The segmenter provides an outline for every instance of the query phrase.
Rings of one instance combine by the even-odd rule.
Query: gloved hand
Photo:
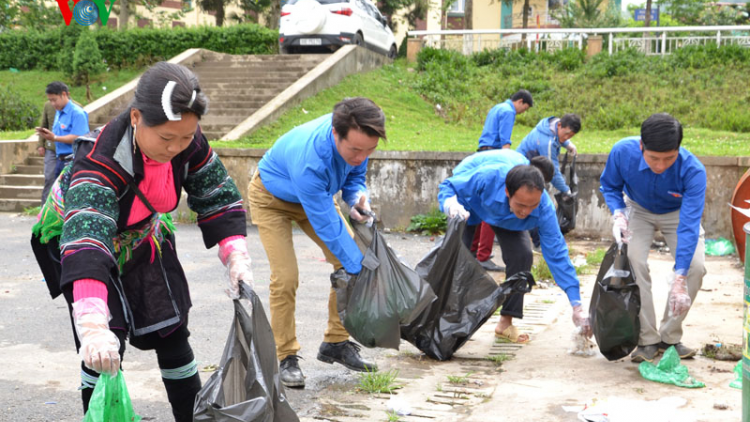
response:
[[[446,199],[443,205],[444,212],[448,217],[452,218],[459,217],[466,221],[470,217],[470,213],[458,202],[456,194],[453,196]]]
[[[692,303],[691,299],[687,291],[687,280],[685,275],[675,275],[670,291],[668,303],[669,305],[669,312],[670,316],[680,316],[686,314],[690,308]]]
[[[370,215],[365,214],[367,213],[361,213],[360,210],[369,212],[370,213],[372,212],[371,207],[366,194],[361,191],[358,197],[353,206],[350,207],[349,216],[354,220],[364,224],[371,227],[375,219]]]
[[[115,376],[120,368],[120,357],[119,353],[120,345],[119,339],[109,328],[108,324],[110,316],[107,305],[100,297],[89,297],[73,302],[73,313],[74,325],[81,345],[79,353],[86,366],[99,373],[106,373]]]
[[[239,299],[240,295],[239,286],[239,281],[242,280],[252,288],[253,276],[251,266],[251,259],[247,251],[246,241],[244,236],[239,236],[230,240],[220,242],[219,253],[219,257],[222,263],[227,269],[228,289],[224,290],[231,299]]]
[[[573,313],[572,318],[575,326],[581,328],[581,333],[590,338],[593,334],[590,323],[589,315],[584,312],[582,305],[577,305],[573,307]]]
[[[567,147],[564,147],[570,152],[572,156],[576,156],[577,154],[577,149],[575,145],[571,142],[570,141]]]
[[[615,239],[618,244],[628,243],[632,234],[628,228],[628,218],[622,210],[616,210],[613,216],[613,235]]]

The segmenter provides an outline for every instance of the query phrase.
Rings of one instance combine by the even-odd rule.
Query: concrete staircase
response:
[[[328,55],[276,55],[238,56],[215,53],[206,53],[201,61],[196,61],[189,66],[199,78],[201,87],[209,99],[209,113],[201,119],[201,126],[208,140],[216,140],[220,138],[324,60]],[[90,126],[94,128],[104,124],[125,109],[120,107],[105,113],[99,113],[91,119]]]
[[[43,166],[43,157],[35,156],[37,157],[27,157],[23,164],[15,166],[15,173],[0,175],[0,211],[11,211],[20,212],[27,208],[39,206],[44,183]]]

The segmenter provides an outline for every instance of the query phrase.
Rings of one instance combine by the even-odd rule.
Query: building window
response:
[[[465,6],[465,0],[454,0],[454,2],[450,5],[452,6],[448,9],[448,13],[451,15],[462,15],[464,14]]]

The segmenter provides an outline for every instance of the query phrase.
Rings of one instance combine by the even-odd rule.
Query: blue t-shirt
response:
[[[479,148],[488,147],[499,149],[506,145],[511,145],[511,137],[516,115],[516,110],[512,101],[509,99],[504,102],[496,105],[489,111],[485,121],[483,131],[479,140]]]
[[[355,167],[346,163],[337,150],[332,130],[332,115],[328,114],[291,130],[280,138],[266,153],[258,164],[262,182],[267,190],[276,197],[285,201],[301,204],[316,233],[349,273],[358,274],[361,270],[361,262],[363,255],[350,235],[334,204],[334,195],[341,190],[342,197],[351,207],[360,193],[367,194],[366,181],[367,160]]]
[[[56,111],[55,118],[52,130],[53,134],[59,137],[73,134],[81,136],[87,134],[89,131],[88,113],[82,108],[71,101],[68,101],[67,105],[61,110]],[[68,144],[60,142],[56,142],[56,152],[57,156],[65,156],[73,153],[72,144]]]
[[[517,150],[520,153],[530,160],[536,156],[543,156],[548,158],[553,162],[555,170],[552,181],[552,185],[559,191],[565,193],[571,191],[560,171],[560,167],[558,157],[560,153],[561,146],[568,146],[570,140],[560,144],[556,129],[559,119],[553,117],[549,117],[541,120],[538,124],[522,141]]]
[[[674,164],[661,174],[654,173],[645,161],[640,145],[640,137],[630,137],[621,140],[614,145],[608,157],[606,165],[600,179],[600,189],[611,212],[626,208],[623,193],[640,206],[655,214],[663,214],[679,210],[679,223],[677,231],[677,243],[675,263],[675,273],[686,276],[696,248],[700,233],[700,223],[704,207],[707,178],[705,168],[696,156],[680,146],[678,157]]]
[[[471,214],[467,224],[475,225],[483,221],[491,225],[513,231],[523,231],[538,227],[543,257],[548,265],[556,283],[565,291],[571,304],[575,306],[580,304],[580,284],[568,253],[568,248],[558,225],[555,208],[546,190],[542,194],[540,204],[525,219],[520,219],[510,210],[505,183],[506,175],[515,165],[508,163],[488,163],[467,171],[462,171],[443,181],[439,187],[438,200],[442,211],[446,199],[456,195],[458,202]]]

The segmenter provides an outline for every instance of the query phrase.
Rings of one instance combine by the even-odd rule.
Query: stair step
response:
[[[245,120],[249,115],[231,116],[224,116],[218,115],[210,114],[203,117],[201,121],[201,126],[204,127],[220,125],[221,126],[235,126]]]
[[[43,186],[18,186],[0,185],[0,198],[15,199],[24,199],[40,201],[43,188]]]
[[[33,155],[35,156],[30,156],[26,159],[24,164],[29,165],[39,165],[43,166],[44,164],[44,157],[39,156],[37,155]]]
[[[248,108],[219,107],[212,107],[209,114],[203,119],[207,119],[211,116],[239,116],[244,118],[248,117],[254,113],[260,107]],[[218,103],[223,106],[223,103]]]
[[[208,140],[217,140],[224,136],[224,135],[229,132],[217,131],[203,131],[204,134]]]
[[[207,84],[201,84],[202,91],[209,92],[216,90],[225,90],[248,89],[276,89],[280,88],[284,89],[292,83],[286,82],[259,82],[250,79],[243,81],[231,80],[227,80],[220,82],[214,82]]]
[[[242,97],[246,99],[261,97],[274,97],[284,90],[286,86],[273,89],[268,88],[258,89],[249,88],[229,89],[223,89],[207,90],[205,91],[211,100],[220,97]]]
[[[41,204],[40,197],[34,200],[26,199],[4,199],[0,198],[0,211],[7,212],[22,212],[28,208],[40,206]]]
[[[0,175],[0,185],[25,186],[44,186],[44,176],[35,174],[31,175],[23,174],[7,174],[3,175]]]
[[[23,165],[16,165],[16,170],[15,174],[39,174],[43,175],[43,166],[29,165],[21,164]]]

